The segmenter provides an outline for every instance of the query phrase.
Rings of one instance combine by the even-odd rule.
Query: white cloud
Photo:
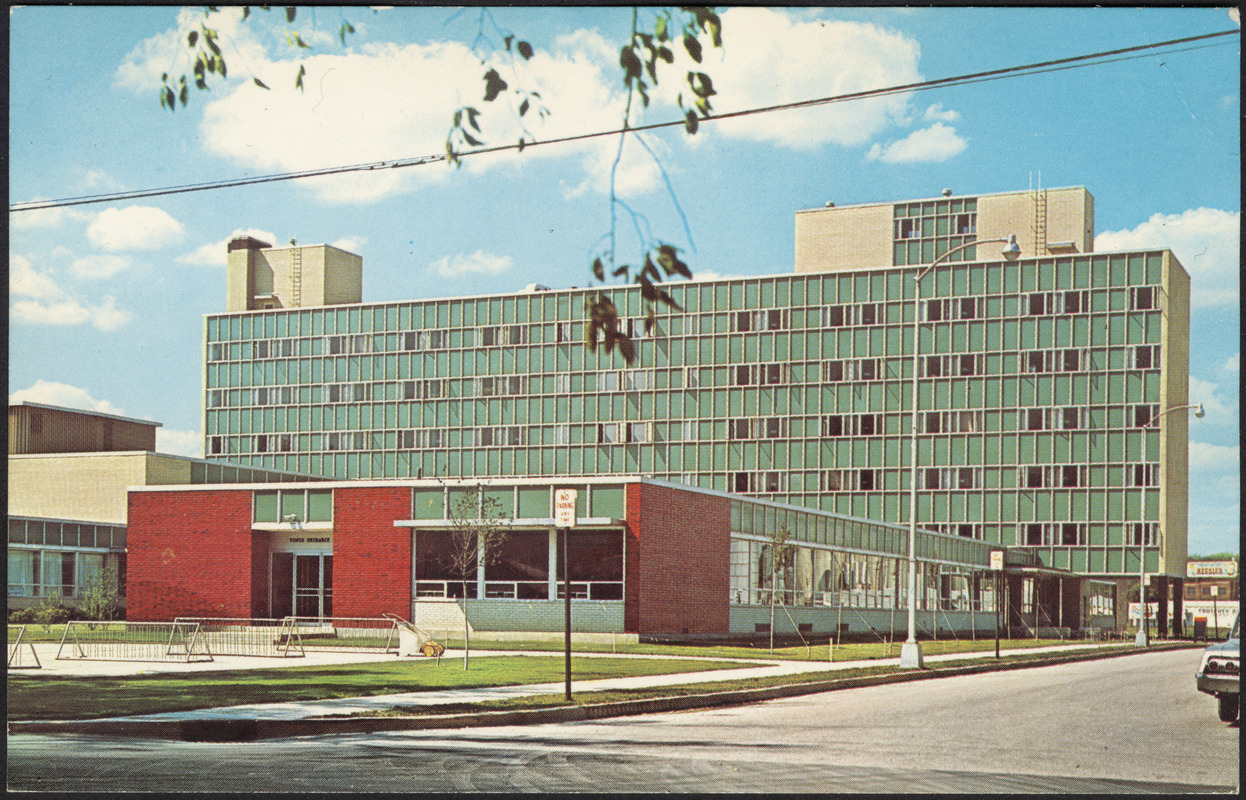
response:
[[[350,252],[358,254],[363,245],[367,242],[366,238],[358,236],[348,236],[330,243],[331,246]]]
[[[966,149],[968,142],[957,134],[955,128],[937,122],[930,127],[915,131],[903,139],[890,143],[885,147],[874,144],[866,156],[871,160],[879,160],[890,163],[939,162],[945,161],[958,155]]]
[[[79,220],[86,219],[89,215],[72,208],[55,207],[44,209],[25,211],[10,212],[10,227],[15,230],[58,227],[68,220]],[[37,200],[29,202],[40,202]]]
[[[26,389],[13,392],[9,395],[9,403],[32,402],[83,410],[125,416],[124,412],[107,401],[93,398],[87,390],[67,384],[39,379],[34,385]]]
[[[953,110],[944,110],[941,104],[935,104],[928,107],[924,113],[923,118],[926,121],[939,121],[950,122],[957,121],[961,119],[960,113]]]
[[[82,278],[95,279],[110,277],[128,269],[133,265],[130,259],[124,256],[94,254],[73,260],[70,268],[75,275]]]
[[[175,27],[143,40],[125,56],[114,75],[114,85],[141,95],[154,95],[161,84],[161,74],[168,72],[171,83],[175,85],[179,76],[185,72],[190,82],[193,54],[182,37],[184,32],[198,27],[203,22],[218,32],[220,41],[228,45],[223,48],[231,73],[244,72],[246,66],[263,60],[263,48],[256,37],[257,29],[263,26],[253,23],[242,23],[241,7],[226,7],[206,19],[201,9],[185,8],[179,11]]]
[[[108,296],[103,298],[101,303],[95,305],[87,304],[71,298],[50,301],[34,300],[21,300],[13,303],[10,312],[14,320],[34,324],[65,326],[79,325],[89,323],[98,330],[106,332],[115,330],[127,324],[132,316],[130,312],[116,307],[115,298]]]
[[[445,257],[436,261],[429,265],[429,270],[444,278],[455,278],[473,274],[498,274],[511,268],[513,264],[512,259],[508,256],[501,256],[488,253],[479,250],[472,254],[461,254]]]
[[[1228,399],[1224,398],[1220,390],[1219,384],[1189,375],[1189,402],[1202,404],[1206,413],[1208,421],[1217,424],[1235,423],[1238,415],[1238,403],[1236,398]]]
[[[27,259],[17,254],[10,253],[9,264],[9,285],[11,294],[40,299],[51,299],[60,297],[64,294],[63,290],[49,277],[36,271]]]
[[[1096,236],[1094,246],[1099,252],[1163,248],[1170,248],[1191,276],[1191,304],[1194,308],[1237,304],[1239,295],[1240,213],[1207,208],[1186,210],[1179,214],[1156,214],[1132,230],[1106,231]]]
[[[203,436],[199,431],[179,430],[172,430],[161,427],[156,429],[156,447],[159,452],[196,458],[203,458]]]
[[[110,208],[100,213],[87,229],[87,236],[92,246],[105,251],[152,250],[180,241],[183,235],[183,225],[160,208],[145,206],[130,206],[123,208]]]
[[[175,262],[212,267],[225,267],[227,258],[227,247],[229,242],[235,238],[247,236],[275,245],[279,243],[278,239],[273,233],[252,228],[246,229],[239,228],[220,240],[204,244],[192,252],[176,257]]]
[[[782,10],[742,7],[723,12],[723,47],[721,51],[706,46],[705,67],[722,94],[710,98],[716,111],[721,112],[787,103],[921,81],[918,65],[920,49],[915,40],[872,24],[842,21],[802,20]],[[775,143],[786,147],[807,148],[827,143],[850,146],[863,144],[906,116],[909,96],[903,94],[750,116],[715,124],[714,130],[722,135]],[[677,62],[666,79],[675,88],[681,81],[683,62]]]
[[[1236,373],[1240,372],[1240,351],[1234,354],[1228,359],[1224,363],[1221,368],[1228,372]]]
[[[1229,472],[1236,473],[1240,471],[1240,445],[1228,446],[1192,441],[1189,444],[1189,464],[1191,472],[1196,471],[1218,474]]]

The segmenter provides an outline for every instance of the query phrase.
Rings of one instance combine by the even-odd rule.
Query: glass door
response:
[[[296,617],[332,617],[332,555],[294,555],[293,573],[294,607]]]

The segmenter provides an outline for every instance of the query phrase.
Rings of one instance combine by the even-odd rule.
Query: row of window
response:
[[[595,372],[560,372],[549,375],[524,375],[439,378],[400,381],[375,399],[421,399],[448,396],[449,380],[476,396],[515,396],[540,393],[639,391],[702,387],[700,367],[681,367],[660,371],[652,368]],[[727,369],[728,386],[789,385],[893,380],[902,375],[908,359],[865,358],[832,359],[819,362],[742,364]],[[225,389],[209,389],[209,407],[232,405],[287,405],[299,402],[355,402],[374,399],[375,391],[367,386],[344,387],[329,383],[326,391],[305,401],[295,386],[254,387],[235,399],[222,393]],[[1033,374],[1105,370],[1096,361],[1106,362],[1106,352],[1080,348],[1025,351],[1017,354],[1020,374]],[[919,361],[921,378],[987,376],[987,353],[974,353],[923,355]],[[1160,368],[1161,349],[1157,343],[1127,347],[1127,370],[1151,370]],[[997,368],[1002,374],[1012,371],[1012,352],[1005,352]]]
[[[386,448],[383,431],[333,431],[265,434],[255,437],[255,452],[286,452],[318,450],[375,450],[450,446],[441,429],[406,429],[397,431],[402,439]],[[596,443],[644,443],[662,441],[713,441],[712,428],[708,439],[700,434],[699,424],[705,420],[680,420],[662,423],[666,436],[656,435],[654,421],[615,421],[575,426],[577,430],[597,430]],[[819,438],[867,437],[901,434],[906,414],[863,413],[824,415],[802,419],[806,437],[812,436],[808,423],[815,420]],[[1029,432],[1084,430],[1104,430],[1103,426],[1091,425],[1091,409],[1084,407],[1023,409],[1019,411],[1019,430]],[[919,416],[919,432],[930,434],[976,433],[996,433],[1002,430],[987,431],[988,417],[998,419],[1012,412],[971,411],[922,412]],[[791,417],[728,418],[724,437],[729,441],[791,439]],[[1154,413],[1154,405],[1131,406],[1134,428],[1148,427]],[[571,441],[571,424],[555,424],[553,444],[582,443],[595,440],[591,437]],[[225,435],[209,436],[209,454],[223,454]],[[481,430],[481,425],[459,429],[465,437],[457,447],[472,447],[471,430]],[[888,417],[899,423],[895,431],[884,430],[884,421]],[[322,436],[328,437],[323,448],[315,446]],[[538,437],[532,444],[549,444]],[[491,439],[478,444],[495,444]]]
[[[1018,527],[1016,544],[1022,546],[1075,546],[1088,544],[1088,523],[1057,522],[1055,523],[1024,523]],[[1158,542],[1159,522],[1133,522],[1126,524],[1126,539],[1125,546],[1155,546]]]
[[[227,342],[213,342],[208,345],[208,361],[261,360],[326,355],[344,355],[399,351],[415,352],[445,350],[451,346],[449,328],[434,328],[412,331],[394,331],[387,343],[386,334],[340,334],[307,338],[254,339],[231,348]],[[994,296],[999,299],[1018,297],[1016,313],[989,314],[987,296],[930,299],[921,302],[920,318],[927,322],[969,320],[1002,317],[1062,316],[1091,312],[1090,289]],[[584,323],[554,322],[550,341],[532,334],[544,328],[544,323],[521,323],[463,328],[462,347],[491,347],[574,342],[573,327]],[[902,323],[902,319],[887,319],[886,306],[894,307],[896,314],[903,314],[904,302],[862,302],[804,308],[811,324],[802,327],[838,328]],[[791,309],[763,309],[729,312],[727,331],[735,333],[792,330]],[[1144,311],[1158,308],[1158,286],[1129,287],[1128,311]],[[635,339],[671,334],[661,322],[650,329],[641,317],[620,319],[622,329]],[[695,314],[671,318],[680,320],[683,337],[715,332],[715,327]]]

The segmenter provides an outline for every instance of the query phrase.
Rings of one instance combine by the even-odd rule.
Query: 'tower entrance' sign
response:
[[[569,528],[574,526],[576,515],[577,489],[558,489],[555,493],[555,526]]]

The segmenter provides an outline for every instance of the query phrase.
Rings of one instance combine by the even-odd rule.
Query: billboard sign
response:
[[[1187,561],[1187,578],[1232,578],[1238,576],[1238,562],[1230,560],[1224,561]]]

